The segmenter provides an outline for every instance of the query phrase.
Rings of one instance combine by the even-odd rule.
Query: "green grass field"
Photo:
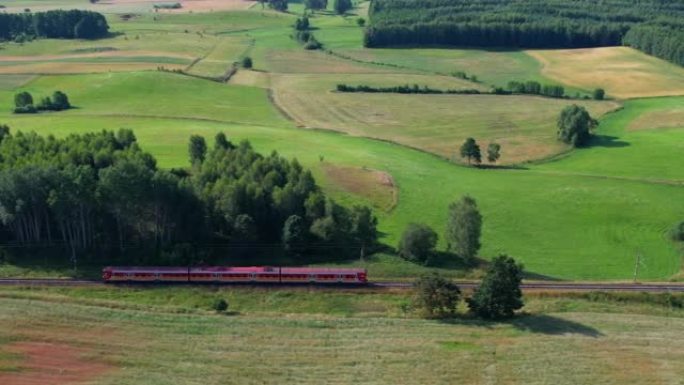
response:
[[[553,139],[555,114],[569,101],[530,97],[341,94],[330,92],[336,83],[385,85],[415,83],[444,88],[483,87],[496,78],[495,68],[515,70],[516,65],[502,66],[484,52],[442,49],[386,51],[421,64],[394,66],[367,63],[324,52],[305,51],[289,37],[294,16],[259,10],[194,14],[143,14],[126,22],[109,14],[113,32],[125,33],[109,39],[85,42],[40,40],[22,45],[4,44],[0,58],[40,56],[46,66],[69,55],[93,55],[86,64],[98,66],[106,55],[156,50],[169,57],[203,58],[192,67],[205,74],[213,74],[246,52],[254,59],[255,71],[239,71],[235,83],[251,85],[222,84],[176,74],[153,71],[52,76],[0,75],[0,120],[16,131],[32,131],[59,136],[105,129],[133,128],[143,148],[156,156],[161,167],[187,167],[187,137],[199,133],[211,138],[221,130],[235,141],[249,139],[260,152],[277,151],[308,166],[325,189],[344,204],[365,203],[376,207],[384,243],[394,247],[405,225],[413,221],[427,222],[442,235],[448,204],[465,193],[476,197],[484,216],[482,258],[506,252],[523,262],[530,273],[543,277],[566,279],[626,279],[632,276],[636,254],[642,252],[646,261],[640,272],[640,279],[666,279],[679,274],[682,250],[668,239],[669,228],[684,218],[681,168],[677,163],[684,122],[681,97],[627,100],[622,109],[602,117],[595,146],[554,157],[553,161],[525,165],[515,169],[478,169],[462,167],[449,160],[464,137],[472,135],[484,144],[492,139],[504,143],[502,160],[506,163],[549,156],[567,150]],[[312,20],[317,37],[336,53],[360,48],[355,18],[317,14]],[[38,98],[59,89],[67,93],[76,109],[64,112],[14,116],[9,111],[16,90],[28,90]],[[408,278],[424,270],[389,255],[377,255],[364,263],[376,278]],[[482,78],[483,86],[439,74],[452,65],[433,58],[437,55],[468,57],[462,70]],[[521,61],[519,67],[531,76],[540,70],[523,52],[492,52]],[[596,116],[616,107],[615,101],[585,102]],[[345,179],[338,170],[374,170],[364,177]],[[4,266],[0,271],[13,275],[29,274],[20,267]],[[357,137],[321,130],[303,130],[297,125],[346,132]],[[444,269],[453,276],[464,275],[464,271]],[[392,188],[376,183],[391,178]],[[364,138],[373,137],[400,143],[396,144]],[[407,146],[435,152],[439,157]],[[69,61],[56,63],[62,66],[75,65]],[[295,119],[289,121],[279,108]],[[385,50],[362,50],[374,54]]]
[[[329,163],[347,167],[366,167],[388,173],[398,185],[398,205],[389,213],[380,211],[381,230],[389,235],[382,241],[394,246],[403,227],[410,221],[424,221],[442,232],[447,204],[463,194],[472,194],[478,201],[485,217],[483,256],[506,252],[523,261],[531,272],[558,278],[625,278],[631,275],[636,251],[641,248],[650,258],[642,273],[644,278],[663,278],[678,272],[679,256],[675,246],[666,239],[666,231],[683,215],[677,202],[684,192],[679,186],[634,180],[576,175],[578,172],[547,172],[543,166],[529,170],[483,170],[461,167],[428,154],[388,143],[326,132],[297,129],[269,104],[265,90],[241,86],[230,86],[171,74],[149,73],[46,77],[33,81],[24,88],[38,94],[60,89],[68,93],[77,109],[61,113],[17,116],[5,112],[0,118],[14,129],[62,136],[70,133],[126,127],[134,129],[143,147],[157,156],[162,167],[182,167],[187,165],[187,138],[194,133],[202,133],[211,139],[217,131],[224,131],[234,140],[250,139],[261,152],[276,150],[289,157],[296,157],[313,170],[324,186],[337,183],[327,176],[324,166]],[[345,202],[369,202],[366,196],[332,189],[333,194]],[[11,91],[0,94],[0,104],[11,104]],[[148,103],[158,94],[166,95],[163,103]]]
[[[123,289],[119,288],[45,289],[0,289],[0,379],[3,383],[28,384],[37,381],[63,383],[66,379],[96,384],[147,384],[170,383],[196,384],[365,383],[377,384],[452,383],[485,384],[493,382],[516,384],[649,384],[676,383],[684,374],[684,352],[679,341],[684,328],[684,313],[680,310],[630,301],[591,300],[587,297],[569,298],[527,298],[526,315],[505,323],[485,323],[465,317],[446,322],[416,319],[409,310],[410,298],[405,293],[312,292],[305,289],[278,291],[267,290],[192,288]],[[231,314],[217,315],[208,310],[214,298],[228,298]],[[63,369],[50,371],[50,364]]]

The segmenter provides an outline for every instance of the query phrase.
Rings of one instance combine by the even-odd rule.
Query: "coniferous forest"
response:
[[[0,13],[0,40],[11,40],[22,36],[26,37],[72,39],[93,39],[107,36],[109,27],[105,18],[102,14],[96,12],[81,10],[53,10],[44,12],[16,14],[8,13]]]
[[[684,66],[684,3],[676,0],[646,0],[637,2],[629,0],[609,0],[598,2],[590,0],[506,0],[500,1],[472,0],[373,0],[369,12],[371,24],[365,29],[364,44],[368,47],[440,45],[515,48],[577,48],[626,45]]]

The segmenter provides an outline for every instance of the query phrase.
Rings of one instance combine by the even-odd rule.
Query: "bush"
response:
[[[604,89],[600,88],[598,88],[593,91],[593,95],[592,96],[594,100],[603,100],[605,96],[605,92]]]
[[[253,66],[253,62],[251,58],[252,57],[247,56],[243,58],[241,62],[241,66],[246,69],[251,69]]]
[[[427,225],[414,223],[409,223],[402,234],[398,248],[398,252],[401,257],[412,262],[427,263],[434,252],[438,237],[437,233]]]
[[[671,234],[671,238],[675,241],[684,242],[684,221],[683,221],[679,223],[672,229]]]
[[[16,107],[13,111],[13,112],[18,114],[23,113],[37,113],[38,110],[32,105],[26,105],[28,106]]]
[[[307,42],[303,45],[306,50],[317,50],[322,48],[322,44],[318,41],[311,35]]]
[[[494,259],[479,287],[476,289],[472,297],[468,299],[468,305],[472,312],[485,319],[496,319],[509,318],[513,316],[515,311],[523,307],[522,293],[520,288],[520,284],[522,279],[522,266],[516,263],[514,259],[504,255],[502,255]]]
[[[219,298],[214,301],[214,302],[212,306],[212,309],[220,313],[227,311],[227,310],[229,306],[228,302],[224,299],[223,298]]]
[[[433,273],[419,278],[414,284],[415,297],[414,302],[416,308],[421,312],[424,317],[431,318],[440,318],[451,317],[456,313],[461,294],[460,290],[456,284],[436,273]]]
[[[18,108],[33,105],[33,98],[31,94],[27,92],[22,92],[15,94],[14,98],[15,106],[16,107]]]

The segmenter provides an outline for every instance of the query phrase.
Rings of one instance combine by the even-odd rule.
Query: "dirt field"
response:
[[[92,359],[92,352],[87,349],[75,347],[70,345],[39,342],[19,342],[5,346],[5,352],[19,357],[16,364],[17,371],[0,372],[0,383],[8,385],[59,385],[87,383],[113,368],[109,365]]]
[[[323,167],[327,179],[346,193],[354,194],[367,199],[377,208],[388,212],[392,210],[398,202],[398,189],[394,180],[390,174],[382,171],[364,168],[344,167],[340,167],[330,164],[325,164]]]
[[[627,47],[607,47],[601,48],[562,50],[535,50],[526,52],[543,63],[542,74],[548,77],[569,85],[589,90],[600,87],[605,89],[609,96],[621,98],[684,95],[684,69],[678,66],[645,54]]]

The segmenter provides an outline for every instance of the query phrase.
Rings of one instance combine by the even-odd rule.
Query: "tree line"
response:
[[[287,261],[305,263],[320,259],[354,256],[371,251],[377,240],[377,221],[370,208],[362,206],[345,207],[333,201],[321,191],[310,173],[295,160],[287,160],[274,152],[265,157],[253,150],[248,141],[234,145],[222,134],[217,134],[214,147],[209,150],[203,137],[193,136],[189,144],[189,153],[194,166],[189,170],[159,170],[154,158],[141,150],[132,131],[123,129],[115,133],[108,131],[69,136],[63,139],[22,133],[12,134],[7,126],[0,126],[0,241],[4,244],[62,250],[55,254],[70,256],[75,262],[85,257],[130,264],[143,263],[183,264],[201,259],[208,263],[224,257],[255,258],[263,248],[273,251],[273,256],[288,256],[276,262]]]
[[[564,86],[543,84],[535,81],[520,82],[516,81],[510,81],[506,88],[499,87],[495,87],[487,91],[483,91],[476,89],[440,89],[432,88],[426,85],[421,86],[417,84],[410,85],[408,84],[395,86],[379,87],[362,84],[360,85],[337,84],[335,89],[337,92],[352,93],[388,93],[411,94],[461,94],[472,95],[483,94],[506,95],[523,94],[544,96],[553,98],[580,99],[579,93],[573,97],[565,94]],[[603,100],[605,93],[604,89],[597,88],[593,93],[593,98],[597,100]],[[589,99],[589,96],[585,96],[584,99]]]
[[[108,36],[109,27],[105,18],[102,14],[96,12],[80,10],[52,10],[44,12],[16,14],[10,13],[0,13],[0,40],[22,39],[26,37],[68,39],[94,39]]]
[[[36,113],[40,111],[60,111],[72,108],[67,95],[60,91],[55,91],[51,97],[43,97],[38,104],[34,104],[33,96],[28,92],[22,92],[15,94],[14,100],[15,104],[14,113]]]
[[[587,0],[507,0],[501,1],[473,0],[374,0],[369,9],[370,22],[364,33],[364,46],[369,47],[378,47],[408,45],[443,45],[493,47],[538,48],[577,48],[628,45],[682,65],[684,22],[684,3],[678,1],[660,0],[645,0],[637,2],[629,0],[609,0],[598,2]]]
[[[667,26],[637,26],[629,30],[626,34],[623,40],[624,44],[649,54],[674,63],[684,66],[684,29]]]
[[[375,87],[367,85],[355,85],[337,84],[336,89],[338,92],[353,93],[361,92],[368,93],[389,93],[412,94],[481,94],[482,92],[476,89],[450,89],[444,90],[431,88],[426,85],[420,86],[416,84],[410,85],[409,84],[396,86],[384,87]]]

